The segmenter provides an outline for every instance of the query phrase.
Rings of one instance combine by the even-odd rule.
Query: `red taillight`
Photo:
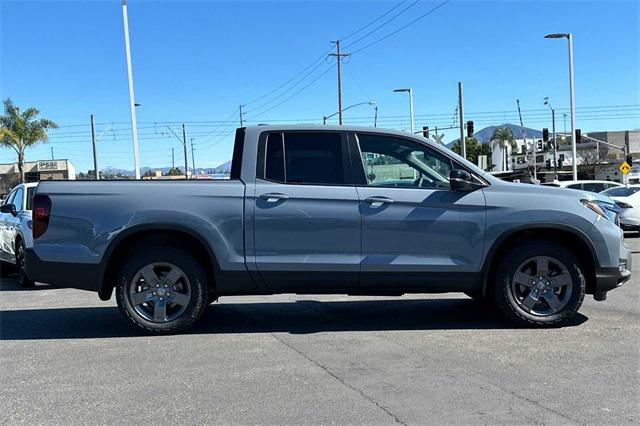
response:
[[[47,195],[36,194],[33,199],[32,220],[32,234],[34,239],[37,239],[45,233],[48,227],[49,223],[51,208],[51,200]]]

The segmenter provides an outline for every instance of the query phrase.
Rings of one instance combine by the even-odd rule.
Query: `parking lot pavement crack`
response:
[[[481,383],[487,383],[503,392],[504,392],[516,398],[527,402],[543,410],[551,413],[575,424],[581,424],[578,421],[560,412],[543,405],[540,402],[519,394],[496,383],[488,377],[468,374],[468,376],[477,379],[477,384],[479,388],[489,393],[490,393],[495,389],[489,389]],[[405,345],[391,338],[384,334],[377,334],[377,336],[397,345],[401,347],[405,350],[416,355],[423,357],[423,353],[416,351],[412,348]]]
[[[377,407],[390,417],[392,418],[395,423],[406,426],[406,423],[401,420],[393,413],[388,409],[368,395],[360,389],[347,382],[342,378],[332,372],[325,366],[321,364],[283,339],[272,333],[270,334],[277,340],[325,372],[343,385],[360,394],[363,398]]]

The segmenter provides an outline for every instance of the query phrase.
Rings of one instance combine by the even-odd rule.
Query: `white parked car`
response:
[[[599,193],[613,187],[621,187],[625,185],[617,182],[610,181],[594,180],[571,180],[569,181],[558,181],[542,183],[542,185],[559,187],[573,189],[581,190],[591,192]]]
[[[35,285],[26,276],[24,272],[24,257],[25,249],[32,247],[31,221],[32,217],[32,202],[37,183],[26,183],[15,186],[0,206],[0,273],[4,275],[12,269],[16,270],[21,285],[28,287]]]
[[[621,209],[619,217],[621,227],[626,230],[631,230],[640,232],[640,185],[631,185],[619,187],[611,188],[603,192],[602,194],[612,198]]]

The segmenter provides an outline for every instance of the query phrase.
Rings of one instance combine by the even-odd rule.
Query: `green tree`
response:
[[[490,163],[491,159],[491,147],[488,145],[479,143],[476,138],[472,137],[466,137],[465,139],[466,157],[468,161],[475,163],[473,164],[478,164],[478,156],[483,155],[487,155],[488,163],[490,169],[491,167]],[[452,145],[452,151],[460,155],[461,155],[461,149],[460,142],[458,141]]]
[[[20,178],[20,182],[24,182],[24,173],[25,149],[38,143],[47,141],[47,130],[58,127],[56,123],[51,120],[43,118],[38,119],[39,110],[35,108],[28,108],[21,112],[19,107],[13,104],[12,100],[8,98],[4,102],[4,108],[5,114],[0,117],[0,145],[14,149],[17,154],[18,166]]]
[[[504,127],[499,127],[494,130],[491,139],[491,143],[499,145],[503,153],[502,158],[503,165],[502,166],[502,170],[504,171],[508,170],[508,164],[507,157],[508,147],[512,147],[512,150],[516,148],[516,144],[514,136],[512,130],[508,128]]]
[[[183,174],[179,168],[175,167],[174,168],[170,168],[166,174],[166,176],[182,176]]]

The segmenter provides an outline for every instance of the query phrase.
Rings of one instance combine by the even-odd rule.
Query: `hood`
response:
[[[528,193],[553,196],[564,196],[579,200],[587,199],[611,204],[615,204],[614,200],[608,196],[597,193],[573,189],[558,187],[519,183],[508,182],[497,179],[497,182],[492,180],[492,184],[505,185],[517,190],[517,192],[524,194]]]

